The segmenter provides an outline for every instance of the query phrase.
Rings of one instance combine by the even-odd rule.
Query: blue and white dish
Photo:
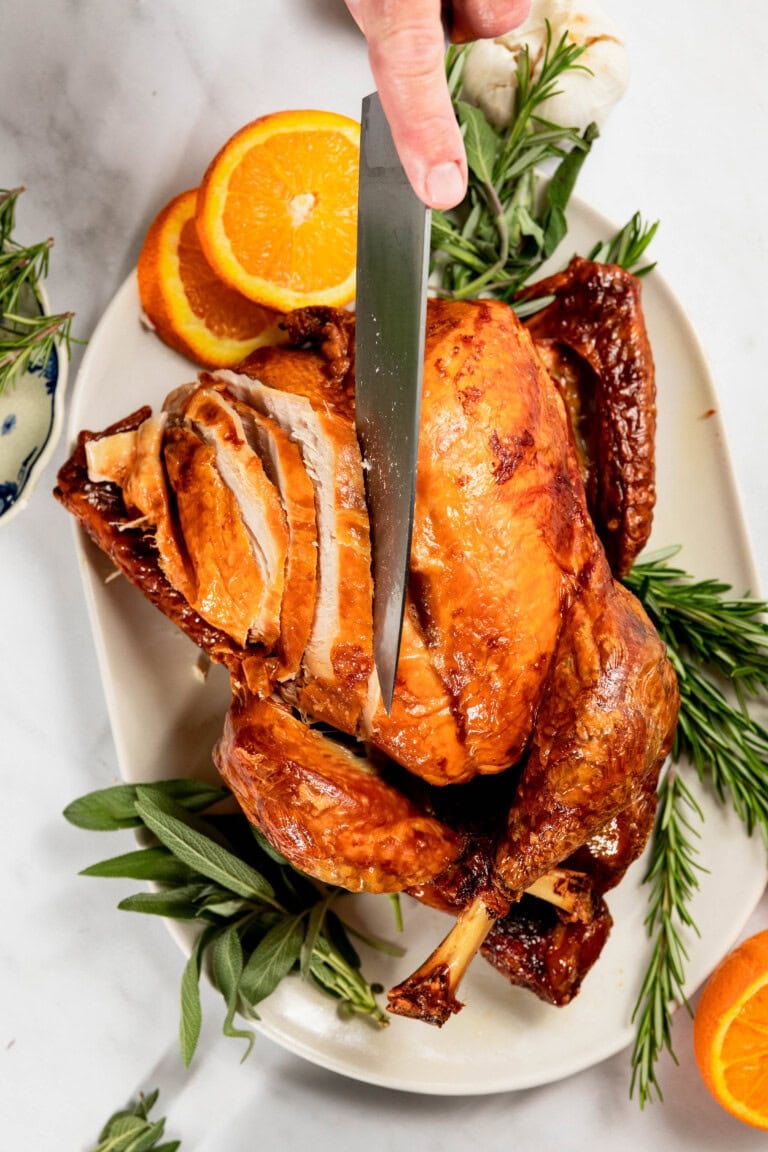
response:
[[[35,364],[0,395],[0,524],[6,524],[29,502],[40,475],[54,450],[61,431],[67,372],[67,358],[55,346],[46,362]],[[49,309],[46,295],[41,292],[40,301],[32,298],[31,306],[47,313]]]

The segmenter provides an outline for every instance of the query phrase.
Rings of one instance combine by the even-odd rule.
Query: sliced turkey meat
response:
[[[139,517],[152,532],[161,570],[173,587],[192,604],[195,597],[195,583],[182,537],[171,510],[166,476],[162,455],[162,449],[167,417],[165,412],[148,417],[137,427],[85,442],[85,450],[89,479],[94,482],[107,480],[121,487],[127,508],[139,512]]]
[[[251,625],[251,638],[257,640],[271,651],[280,636],[281,616],[289,535],[280,495],[266,473],[261,459],[249,443],[239,414],[218,391],[200,386],[189,394],[183,409],[184,415],[204,442],[214,450],[216,466],[224,483],[235,498],[254,557],[261,571],[263,586],[263,597],[259,613]]]
[[[85,449],[89,478],[93,483],[107,482],[116,483],[121,489],[136,460],[137,442],[137,431],[133,429],[86,442]]]
[[[278,390],[245,375],[224,371],[215,374],[232,396],[273,421],[299,446],[304,464],[314,486],[318,539],[318,584],[312,628],[303,659],[308,679],[299,699],[302,708],[348,732],[355,732],[366,698],[369,678],[373,669],[372,644],[372,587],[369,528],[364,492],[361,459],[353,425],[323,406],[316,407],[307,396]]]
[[[267,475],[280,494],[288,530],[288,544],[278,646],[280,661],[276,675],[278,681],[289,679],[298,672],[310,637],[317,593],[318,547],[314,488],[303,463],[300,449],[281,428],[254,409],[234,400],[234,408],[240,418],[248,443],[260,455]]]
[[[231,636],[243,647],[250,641],[260,641],[265,632],[273,634],[279,623],[265,616],[266,591],[262,571],[253,554],[252,544],[244,523],[236,497],[222,479],[217,467],[215,449],[204,443],[191,428],[171,424],[165,434],[164,454],[170,485],[174,494],[178,518],[194,575],[195,593],[191,602],[202,617]]]

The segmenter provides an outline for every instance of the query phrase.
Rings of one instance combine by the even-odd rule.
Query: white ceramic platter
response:
[[[282,1046],[319,1065],[362,1081],[420,1093],[480,1094],[526,1088],[562,1078],[619,1051],[632,1041],[631,1015],[649,953],[643,926],[647,902],[640,860],[609,899],[615,925],[604,951],[573,1004],[558,1010],[511,986],[478,958],[462,988],[466,1008],[441,1030],[398,1018],[382,1032],[361,1021],[340,1021],[332,1001],[290,977],[263,1006],[259,1029]],[[218,735],[228,696],[227,678],[217,668],[203,681],[196,648],[122,579],[108,580],[110,565],[81,537],[83,576],[122,776],[129,782],[192,774],[213,777],[210,750]],[[681,565],[699,577],[714,576],[730,581],[737,592],[756,591],[756,582],[708,370],[697,341],[677,301],[657,273],[644,281],[644,305],[657,365],[659,424],[658,449],[658,504],[651,549],[682,543]],[[74,389],[70,423],[71,438],[82,428],[100,429],[145,403],[158,407],[169,390],[194,376],[194,369],[141,327],[137,294],[132,276],[116,295],[91,340]],[[706,814],[701,843],[702,883],[692,911],[702,935],[689,939],[688,988],[692,992],[731,946],[758,901],[767,879],[764,848],[693,779],[693,788]],[[387,987],[407,976],[428,954],[447,929],[447,919],[406,900],[404,941],[408,954],[401,960],[363,951],[364,972]],[[616,229],[580,203],[569,208],[570,233],[561,250],[561,261],[612,235]],[[348,911],[379,935],[394,937],[390,905],[380,898],[350,898]]]

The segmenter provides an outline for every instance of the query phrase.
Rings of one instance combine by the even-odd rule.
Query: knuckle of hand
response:
[[[462,19],[471,29],[474,35],[478,37],[498,35],[508,31],[526,18],[530,7],[529,0],[465,0],[460,6]]]
[[[436,29],[422,23],[413,22],[387,28],[370,46],[371,61],[374,66],[386,67],[388,71],[414,79],[434,76],[435,72],[442,73],[444,46],[442,36]]]

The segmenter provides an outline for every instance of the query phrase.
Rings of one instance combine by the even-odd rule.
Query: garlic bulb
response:
[[[518,28],[493,40],[480,40],[469,48],[464,66],[462,98],[481,108],[488,120],[498,128],[506,126],[513,115],[518,57],[527,43],[533,76],[537,76],[546,46],[546,20],[550,23],[553,46],[567,31],[569,42],[587,47],[577,61],[590,71],[567,70],[557,80],[558,93],[540,105],[537,114],[553,122],[582,131],[592,120],[601,126],[613,106],[623,95],[629,79],[628,55],[618,30],[595,0],[532,0],[529,17]]]

